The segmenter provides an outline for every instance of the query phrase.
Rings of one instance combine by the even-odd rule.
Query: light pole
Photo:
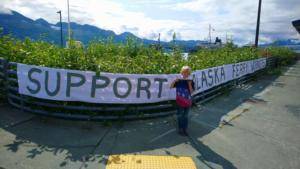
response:
[[[159,32],[158,43],[160,47],[160,36],[161,34]]]
[[[70,25],[70,17],[69,4],[69,0],[67,0],[68,14],[68,40],[70,43],[71,37],[71,33],[70,28],[71,30]]]
[[[63,47],[63,38],[62,25],[62,21],[61,10],[56,13],[59,13],[60,17],[60,26],[61,40],[61,47]]]
[[[258,47],[258,42],[259,34],[260,20],[261,6],[261,4],[262,0],[259,0],[258,11],[257,19],[256,32],[255,43],[255,47]]]

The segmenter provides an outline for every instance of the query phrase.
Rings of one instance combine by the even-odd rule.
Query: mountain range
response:
[[[14,37],[21,39],[28,37],[33,40],[41,40],[49,42],[55,44],[60,45],[60,23],[52,24],[41,18],[33,20],[15,11],[11,11],[11,14],[6,14],[0,13],[0,25],[3,29],[3,34],[10,34]],[[85,24],[83,25],[73,22],[71,22],[72,38],[80,41],[86,46],[90,41],[95,40],[106,40],[112,37],[114,43],[124,43],[128,37],[134,38],[139,42],[148,45],[158,44],[158,41],[140,38],[133,34],[129,32],[125,32],[118,35],[114,32],[110,30],[105,30],[92,25]],[[194,50],[198,46],[207,44],[207,41],[193,40],[176,40],[176,44],[182,48],[184,52],[188,52]],[[278,40],[267,44],[261,45],[262,47],[271,46],[292,46],[296,49],[300,49],[300,40],[294,39],[288,39],[286,40]],[[65,44],[67,37],[67,31],[68,25],[66,22],[62,22],[63,38]],[[159,42],[166,51],[172,48],[173,42]]]
[[[11,14],[0,14],[0,25],[3,29],[3,34],[10,34],[14,37],[21,39],[28,37],[33,40],[41,40],[60,45],[60,23],[52,24],[41,18],[36,20],[33,20],[15,11],[12,11]],[[151,40],[140,38],[133,34],[129,32],[125,32],[118,35],[114,32],[110,30],[106,30],[90,25],[86,24],[82,25],[74,22],[71,22],[70,24],[72,32],[72,38],[81,41],[84,45],[88,44],[91,40],[106,40],[113,37],[113,42],[117,43],[121,43],[125,42],[128,37],[135,38],[137,42],[141,42],[147,45],[158,44],[158,41]],[[180,46],[184,51],[189,51],[195,48],[197,45],[206,43],[206,41],[192,40],[176,40],[176,44]],[[62,22],[63,37],[64,45],[67,38],[67,33],[68,25],[66,22]],[[165,49],[171,48],[173,42],[159,42]]]

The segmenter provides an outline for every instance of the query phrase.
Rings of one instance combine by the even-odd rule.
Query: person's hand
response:
[[[179,79],[177,78],[171,83],[170,88],[174,88],[175,83],[179,81]]]
[[[191,95],[194,91],[192,85],[192,81],[188,81],[188,85],[190,93]]]

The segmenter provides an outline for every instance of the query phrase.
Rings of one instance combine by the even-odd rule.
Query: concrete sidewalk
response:
[[[116,154],[135,154],[158,155],[191,156],[198,168],[228,168],[257,169],[281,168],[296,169],[300,168],[300,94],[299,90],[300,80],[300,61],[289,68],[280,77],[270,76],[264,76],[256,81],[241,86],[233,90],[227,95],[223,95],[210,102],[194,107],[190,115],[189,137],[183,137],[177,134],[175,130],[176,123],[175,116],[163,118],[138,121],[108,123],[76,121],[72,121],[42,117],[20,111],[12,108],[7,105],[0,106],[0,169],[23,169],[28,168],[46,169],[67,168],[71,169],[88,168],[99,168],[104,169],[109,155]]]

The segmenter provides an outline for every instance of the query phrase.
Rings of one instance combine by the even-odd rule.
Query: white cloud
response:
[[[207,28],[207,24],[211,24],[217,29],[216,33],[224,39],[226,32],[233,35],[235,39],[243,43],[250,42],[254,42],[256,24],[257,14],[258,0],[252,1],[228,0],[224,1],[216,0],[195,0],[187,2],[179,3],[168,6],[171,8],[178,11],[190,11],[195,13],[195,15],[199,15],[198,23],[192,25],[199,27],[203,26]],[[291,21],[300,17],[300,4],[299,0],[288,0],[284,1],[278,0],[262,0],[262,7],[260,31],[260,39],[262,42],[271,41],[281,38],[299,38],[295,30],[291,25]],[[204,32],[209,32],[203,29]]]
[[[143,38],[157,39],[159,32],[162,40],[171,40],[172,38],[169,32],[175,32],[183,39],[207,39],[208,35],[208,25],[210,24],[217,30],[212,33],[213,37],[218,36],[225,40],[225,34],[232,35],[234,39],[241,43],[254,42],[256,23],[258,0],[247,0],[243,1],[237,0],[228,0],[224,1],[218,0],[194,0],[174,3],[172,0],[133,0],[127,3],[109,0],[70,0],[71,21],[83,24],[90,24],[105,29],[113,30],[118,34],[127,31],[131,32]],[[299,19],[300,15],[300,5],[299,0],[287,0],[283,2],[282,0],[262,0],[261,30],[261,42],[270,41],[280,38],[300,38],[291,24],[291,20]],[[67,22],[67,1],[55,0],[48,1],[44,0],[4,0],[0,6],[0,12],[8,8],[19,12],[33,19],[43,18],[52,23],[58,22],[59,18],[55,11],[62,10],[63,20]],[[190,14],[187,20],[178,18],[169,19],[165,16],[166,19],[157,18],[148,13],[147,14],[142,10],[131,10],[126,7],[135,5],[138,7],[144,7],[150,4],[156,4],[158,8],[163,9],[167,12]],[[153,15],[157,12],[153,8]]]
[[[214,5],[213,7],[214,1],[210,0],[193,0],[189,2],[178,3],[174,5],[173,5],[170,7],[176,10],[189,10],[195,12],[201,11],[203,12],[207,12],[211,10],[211,8],[215,7]]]
[[[4,6],[4,4],[0,4],[0,14],[12,14],[12,11]],[[5,2],[5,1],[4,0],[4,2]]]
[[[74,1],[70,0],[70,15],[71,21],[76,22],[83,24],[88,24],[95,25],[101,28],[106,29],[112,30],[119,34],[125,31],[130,31],[130,29],[127,30],[126,28],[136,28],[134,33],[138,36],[145,38],[149,38],[154,34],[162,33],[162,35],[166,32],[171,29],[180,30],[185,24],[184,22],[176,20],[156,20],[144,15],[142,12],[133,12],[125,10],[121,4],[107,0],[89,0],[88,3],[84,0],[78,0]],[[54,0],[46,2],[43,0],[30,1],[30,0],[14,0],[6,3],[6,7],[17,11],[21,13],[34,19],[43,18],[47,20],[52,23],[56,23],[58,20],[58,16],[55,12],[62,9],[63,20],[67,22],[67,4],[62,2],[61,0]],[[172,37],[162,36],[163,40],[168,40]]]

